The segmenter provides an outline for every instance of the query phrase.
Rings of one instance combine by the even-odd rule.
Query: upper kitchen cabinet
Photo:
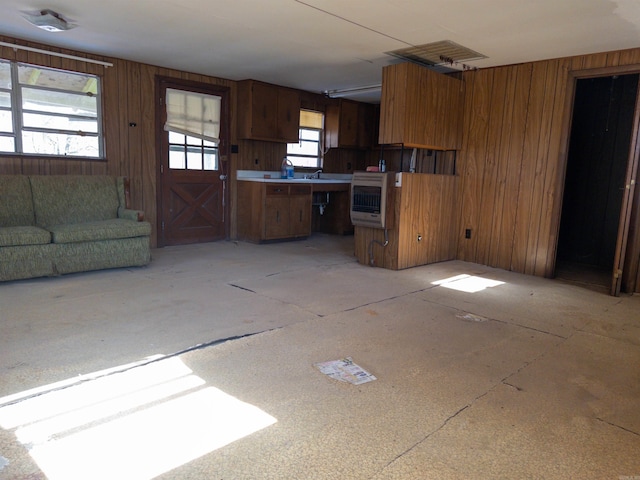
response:
[[[464,95],[464,84],[461,80],[438,73],[413,63],[403,63],[383,67],[380,121],[379,144],[403,144],[409,147],[443,150],[459,150],[462,142],[462,118]]]
[[[298,91],[287,88],[252,80],[245,80],[238,83],[238,138],[289,143],[299,142],[300,97]]]
[[[371,148],[373,144],[373,132],[376,118],[374,105],[341,99],[335,104],[327,105],[325,116],[325,148]]]

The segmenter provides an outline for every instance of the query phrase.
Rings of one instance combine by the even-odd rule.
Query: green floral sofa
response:
[[[150,260],[149,240],[152,226],[143,220],[142,212],[128,208],[128,183],[124,177],[73,175],[0,175],[0,281],[58,275],[100,269],[147,265]]]

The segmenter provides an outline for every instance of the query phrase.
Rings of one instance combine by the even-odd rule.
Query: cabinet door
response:
[[[289,186],[285,184],[269,184],[264,186],[265,190],[264,219],[264,239],[268,239],[285,238],[289,236]]]
[[[293,236],[308,236],[311,232],[311,223],[312,191],[310,185],[290,185],[290,234]]]
[[[290,221],[289,202],[288,196],[268,196],[265,200],[265,229],[264,238],[268,240],[270,239],[285,238],[289,236],[289,225]]]
[[[291,90],[282,88],[278,90],[277,103],[278,112],[277,119],[277,138],[292,143],[299,142],[300,100],[298,92]]]
[[[290,232],[292,236],[308,236],[311,232],[311,207],[312,201],[310,195],[292,195],[290,198]]]
[[[358,147],[358,103],[347,101],[341,101],[340,106],[339,133],[339,145],[345,147]]]
[[[413,63],[401,63],[383,67],[382,89],[380,109],[380,120],[379,143],[384,144],[404,143],[405,146],[441,150],[458,150],[461,146],[461,126],[464,96],[464,84],[461,80],[438,73]]]
[[[261,138],[268,139],[277,137],[277,128],[276,121],[278,110],[278,89],[270,85],[255,82],[252,84],[251,97],[251,118],[252,122],[251,136],[257,138]]]

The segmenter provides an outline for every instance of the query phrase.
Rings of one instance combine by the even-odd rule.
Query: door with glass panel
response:
[[[161,195],[159,209],[159,246],[163,246],[213,241],[223,239],[228,235],[226,178],[228,165],[228,89],[219,87],[198,84],[178,83],[173,79],[159,79],[159,114],[161,118],[159,125],[160,149],[159,170]]]

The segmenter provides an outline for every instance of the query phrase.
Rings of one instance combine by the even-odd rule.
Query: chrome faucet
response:
[[[307,177],[310,179],[314,179],[313,178],[319,179],[320,177],[320,173],[322,173],[322,169],[320,169],[316,171]]]

